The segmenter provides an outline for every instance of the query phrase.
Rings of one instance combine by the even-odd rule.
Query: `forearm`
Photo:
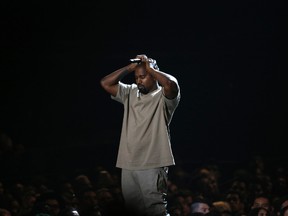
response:
[[[130,64],[117,70],[113,72],[102,78],[100,83],[103,88],[109,93],[114,96],[118,95],[117,94],[118,88],[118,84],[121,79],[125,76],[133,71],[135,66],[132,64]]]
[[[101,84],[103,87],[106,86],[112,86],[118,84],[118,83],[122,78],[134,70],[132,66],[134,65],[130,64],[117,70],[107,75],[101,79]]]
[[[152,68],[151,67],[148,71],[159,83],[159,84],[165,88],[166,87],[172,86],[170,85],[174,83],[177,84],[177,79],[173,76],[167,73],[157,70],[156,70]]]
[[[177,84],[177,82],[176,78],[171,75],[161,71],[153,69],[154,68],[150,68],[148,72],[160,83],[160,85],[164,87],[164,86],[168,85],[172,82],[176,82]]]

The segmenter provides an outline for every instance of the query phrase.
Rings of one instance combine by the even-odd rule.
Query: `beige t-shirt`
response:
[[[117,160],[116,167],[132,170],[148,169],[173,165],[175,164],[171,147],[169,126],[174,112],[180,100],[180,89],[176,98],[171,100],[166,98],[162,92],[162,86],[152,92],[145,95],[140,93],[139,92],[136,84],[124,84],[120,82],[119,83],[118,91],[116,97],[110,96],[115,100],[123,104],[124,106],[124,110],[122,128]]]

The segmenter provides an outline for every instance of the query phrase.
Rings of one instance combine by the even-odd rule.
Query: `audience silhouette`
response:
[[[124,209],[124,200],[121,193],[120,173],[113,168],[109,169],[100,164],[95,164],[95,168],[78,169],[74,172],[59,170],[54,173],[32,175],[25,162],[25,146],[16,145],[10,137],[0,131],[0,216],[104,216],[125,215],[130,216]],[[287,165],[280,162],[267,163],[263,157],[256,155],[246,163],[236,164],[231,173],[231,163],[229,168],[225,169],[226,163],[209,162],[200,164],[193,163],[177,165],[171,168],[168,183],[167,206],[170,216],[284,216],[288,216],[288,184]],[[15,172],[21,168],[21,174],[26,173],[25,178]]]

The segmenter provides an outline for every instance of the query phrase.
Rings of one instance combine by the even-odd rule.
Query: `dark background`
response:
[[[284,150],[287,143],[287,111],[286,49],[285,44],[287,26],[285,9],[281,2],[273,1],[111,1],[75,0],[71,1],[1,1],[1,53],[0,130],[12,138],[14,144],[21,144],[25,147],[26,155],[22,166],[28,169],[39,171],[60,170],[78,167],[93,167],[99,164],[109,167],[115,166],[122,120],[122,106],[113,100],[99,85],[100,79],[107,74],[127,64],[129,59],[143,53],[157,60],[160,69],[175,76],[178,80],[181,88],[182,98],[171,125],[172,145],[177,163],[185,165],[213,160],[214,161],[231,163],[244,161],[258,154],[271,161],[285,161],[287,154]],[[133,77],[127,77],[127,82],[133,81]]]

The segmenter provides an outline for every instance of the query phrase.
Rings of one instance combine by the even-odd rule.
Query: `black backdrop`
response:
[[[187,164],[210,160],[234,162],[245,160],[258,153],[271,160],[285,160],[286,155],[283,150],[287,142],[287,122],[285,54],[284,40],[286,35],[286,26],[284,7],[277,1],[134,1],[100,1],[76,0],[74,1],[1,1],[1,108],[0,125],[1,131],[9,135],[15,143],[23,143],[28,153],[28,167],[38,170],[73,167],[92,167],[96,164],[102,164],[113,167],[115,163],[121,126],[122,114],[122,106],[111,100],[108,94],[101,89],[99,83],[101,77],[127,64],[129,59],[143,53],[157,60],[160,69],[177,77],[181,88],[182,98],[171,125],[172,144],[177,162]],[[127,82],[132,82],[134,77],[127,77]]]

